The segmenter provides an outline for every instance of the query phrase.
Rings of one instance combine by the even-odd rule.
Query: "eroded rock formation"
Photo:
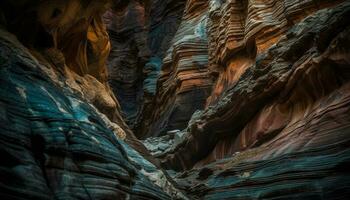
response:
[[[106,13],[104,17],[110,37],[112,45],[112,50],[110,55],[108,64],[109,68],[109,82],[114,92],[121,103],[121,108],[130,127],[138,126],[144,117],[141,113],[145,113],[154,105],[149,105],[153,98],[156,92],[156,85],[160,72],[162,64],[162,60],[167,49],[169,48],[171,40],[176,31],[182,15],[184,4],[184,0],[178,1],[171,0],[165,1],[144,1],[132,0],[130,1],[122,1],[116,4]]]
[[[106,82],[106,68],[105,64],[110,44],[106,30],[102,20],[102,14],[106,11],[107,1],[64,1],[59,0],[46,2],[34,1],[1,1],[0,13],[2,17],[0,33],[0,114],[0,148],[2,158],[0,172],[0,199],[155,199],[186,198],[167,179],[167,174],[158,168],[157,162],[151,159],[143,146],[133,135],[120,116],[118,103]]]
[[[320,199],[345,199],[350,194],[341,188],[349,188],[349,173],[344,171],[349,161],[349,96],[349,23],[350,3],[321,1],[317,5],[306,2],[295,4],[277,1],[245,3],[236,5],[240,1],[227,1],[221,4],[213,2],[217,7],[210,12],[209,35],[209,52],[210,70],[218,77],[212,94],[208,101],[208,106],[204,111],[196,113],[190,122],[184,139],[162,155],[165,166],[175,169],[193,169],[174,178],[195,198],[222,199],[253,199],[258,198],[307,199],[311,198]],[[310,12],[305,12],[301,8],[308,7]],[[265,40],[265,33],[271,38]],[[271,21],[272,17],[280,22]]]
[[[112,43],[112,52],[109,58],[110,78],[110,83],[121,103],[121,106],[130,125],[135,131],[138,137],[142,138],[166,134],[170,130],[185,128],[189,119],[195,110],[204,108],[206,99],[210,94],[212,82],[209,76],[207,67],[208,55],[206,28],[208,3],[204,1],[194,1],[185,5],[185,1],[154,1],[148,3],[137,1],[125,1],[125,8],[112,9],[105,16]],[[196,10],[200,14],[195,14]]]
[[[2,0],[0,4],[0,146],[2,158],[0,169],[0,199],[350,199],[350,181],[349,169],[350,158],[350,69],[350,2],[343,0],[298,1],[290,0],[145,0],[98,1],[86,0],[18,1]],[[135,136],[146,140],[141,142]]]
[[[208,5],[206,1],[190,1],[187,2],[182,21],[172,41],[172,43],[163,60],[162,70],[157,85],[157,91],[152,108],[152,112],[146,113],[142,113],[145,115],[142,126],[140,131],[142,136],[154,136],[163,135],[170,131],[185,128],[193,113],[198,109],[203,109],[205,104],[206,99],[209,95],[211,90],[212,82],[209,76],[207,65],[208,61],[208,53],[206,27],[208,15],[207,14]]]

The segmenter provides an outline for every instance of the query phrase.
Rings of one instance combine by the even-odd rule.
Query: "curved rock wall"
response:
[[[163,135],[170,131],[181,129],[185,128],[193,113],[198,109],[203,109],[205,104],[206,99],[209,95],[211,90],[212,82],[207,70],[208,56],[207,36],[206,29],[208,16],[207,11],[208,5],[206,1],[188,1],[182,21],[163,60],[162,70],[157,85],[157,91],[156,96],[153,102],[152,111],[148,113],[144,113],[145,117],[140,131],[142,136],[154,136]]]
[[[209,57],[210,69],[213,75],[218,77],[211,96],[208,100],[208,105],[215,104],[225,90],[230,86],[235,84],[246,69],[253,65],[257,55],[260,55],[273,45],[295,24],[309,15],[320,9],[334,5],[342,1],[329,1],[325,0],[319,1],[302,1],[298,2],[292,1],[259,0],[249,1],[240,0],[224,1],[211,0],[210,19],[208,23],[209,41]]]
[[[145,1],[132,0],[117,2],[104,16],[104,20],[107,25],[112,45],[112,50],[108,60],[109,76],[109,82],[121,105],[124,117],[127,121],[130,127],[137,131],[144,118],[143,113],[148,113],[152,106],[151,103],[155,95],[157,82],[161,71],[162,61],[180,22],[184,7],[184,0],[178,1],[171,0],[163,1]]]
[[[133,134],[125,124],[119,113],[119,105],[109,88],[104,77],[106,56],[109,50],[109,43],[104,25],[101,17],[107,2],[83,1],[52,1],[48,2],[22,1],[1,1],[0,17],[0,80],[1,84],[0,93],[0,148],[2,159],[0,166],[0,199],[167,199],[176,198],[187,199],[167,180],[167,174],[158,168],[156,162],[150,158],[142,144],[134,138]]]
[[[344,188],[349,188],[349,173],[344,171],[349,160],[349,79],[350,54],[349,49],[349,23],[350,3],[337,1],[303,2],[295,5],[288,1],[261,1],[250,4],[245,1],[213,1],[210,5],[210,19],[208,24],[209,44],[209,68],[217,81],[206,109],[198,112],[193,116],[181,139],[163,153],[156,156],[163,160],[164,167],[184,171],[173,177],[184,188],[192,198],[205,199],[252,199],[263,198],[272,199],[276,198],[287,199],[318,199],[327,198],[346,199],[350,194]],[[306,13],[300,6],[311,8]],[[265,33],[271,38],[264,41]],[[238,19],[246,23],[235,23]]]
[[[107,12],[104,16],[111,42],[111,52],[108,60],[109,84],[121,104],[121,108],[124,117],[130,126],[132,127],[138,112],[141,109],[143,92],[142,90],[143,72],[143,66],[149,58],[150,54],[149,48],[147,46],[147,34],[145,18],[145,7],[138,1],[124,1],[122,3],[114,5],[116,8]],[[126,5],[121,5],[125,2]]]
[[[2,199],[350,199],[350,180],[348,166],[350,162],[349,140],[350,104],[350,7],[349,1],[235,0],[152,0],[98,1],[86,0],[18,1],[2,0],[0,5],[0,151],[2,156],[0,168],[0,195]],[[123,116],[139,138],[147,138],[142,144],[125,123]]]

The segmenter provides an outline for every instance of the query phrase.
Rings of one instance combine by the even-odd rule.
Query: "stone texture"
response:
[[[0,167],[0,199],[350,199],[350,181],[349,172],[350,154],[349,150],[350,94],[350,2],[342,0],[299,1],[289,0],[198,0],[108,1],[73,0],[33,1],[16,1],[0,0],[0,149],[2,157]],[[124,117],[138,137],[147,139],[140,142],[125,123]],[[108,58],[109,77],[105,65],[110,47],[113,51]]]
[[[197,109],[203,109],[205,104],[206,98],[209,96],[212,84],[212,80],[209,76],[207,67],[208,57],[207,37],[206,33],[207,15],[207,11],[208,5],[206,1],[188,1],[182,21],[175,35],[163,61],[162,70],[157,85],[157,91],[156,96],[153,102],[152,110],[142,113],[145,115],[140,128],[138,135],[143,137],[148,136],[153,136],[164,135],[168,131],[185,128],[189,119]]]
[[[336,2],[326,3],[317,8],[330,7],[316,12],[310,12],[308,17],[301,14],[295,24],[286,26],[287,30],[273,43],[260,50],[258,43],[253,44],[253,53],[245,46],[244,50],[233,49],[234,53],[222,53],[223,57],[227,57],[228,63],[209,66],[225,68],[214,73],[218,75],[216,87],[221,86],[223,91],[214,90],[206,109],[195,114],[189,123],[182,143],[178,144],[162,156],[164,167],[179,170],[189,170],[173,176],[175,180],[187,191],[191,198],[212,199],[348,199],[349,173],[345,169],[349,162],[349,80],[349,54],[349,22],[350,4]],[[284,6],[296,8],[301,5],[285,2]],[[218,9],[228,9],[229,4],[222,4]],[[250,32],[246,30],[241,38],[248,37]],[[227,77],[227,83],[219,77]],[[217,53],[212,58],[217,58],[221,53]],[[237,9],[236,5],[232,4],[233,9]],[[246,22],[255,21],[251,19]]]
[[[42,69],[46,67],[41,65],[24,47],[11,41],[6,37],[7,33],[1,31],[1,97],[1,154],[4,158],[1,162],[1,199],[89,199],[121,199],[126,198],[164,199],[171,198],[138,170],[136,165],[129,161],[128,153],[123,147],[116,134],[110,130],[100,116],[97,110],[67,88],[61,87],[53,82]]]
[[[124,6],[122,1],[120,4],[115,5],[116,9],[108,11],[104,16],[111,41],[112,47],[108,60],[109,78],[109,84],[121,104],[121,108],[124,117],[131,126],[132,126],[142,103],[142,92],[143,66],[149,58],[150,53],[146,43],[147,37],[147,33],[145,29],[145,12],[144,8],[139,1],[130,1]]]
[[[109,68],[109,82],[114,92],[121,103],[121,106],[124,116],[131,128],[137,127],[143,118],[142,113],[149,109],[149,105],[153,98],[156,92],[156,86],[162,64],[162,60],[167,49],[169,48],[171,40],[176,31],[182,15],[185,0],[177,1],[172,0],[162,1],[144,1],[131,0],[129,1],[123,1],[118,3],[104,15],[104,20],[107,25],[112,45],[112,50],[110,55],[108,64]]]
[[[221,1],[211,0],[210,19],[208,22],[209,52],[209,64],[211,72],[214,76],[217,76],[213,94],[208,100],[208,104],[215,104],[218,99],[227,88],[236,83],[240,76],[254,63],[256,56],[262,53],[277,42],[293,25],[298,23],[302,19],[320,9],[334,5],[342,1],[330,1],[326,0],[316,1],[298,1],[288,0],[284,1],[268,0],[263,0],[243,1],[239,0]]]
[[[0,148],[2,159],[0,166],[0,199],[171,199],[186,199],[182,192],[176,189],[169,180],[165,171],[159,169],[157,162],[151,159],[145,148],[133,135],[120,116],[118,103],[105,82],[104,73],[106,69],[104,64],[109,50],[109,42],[101,16],[106,2],[82,1],[22,2],[1,1],[0,14],[2,18],[0,32],[0,114]],[[24,36],[14,25],[23,21],[22,32],[30,25],[36,25]],[[19,15],[12,17],[14,11]],[[85,20],[89,21],[85,27]]]
[[[226,91],[221,95],[219,101],[195,116],[196,120],[191,120],[187,131],[192,135],[190,141],[196,141],[196,146],[189,142],[186,146],[197,149],[189,152],[199,152],[201,144],[208,150],[208,143],[204,142],[211,140],[215,143],[222,137],[237,134],[232,136],[234,141],[239,133],[250,135],[253,144],[254,143],[258,133],[263,135],[269,132],[279,132],[290,123],[298,121],[295,117],[299,116],[299,120],[303,120],[308,113],[313,111],[312,107],[319,107],[319,102],[323,98],[328,99],[330,94],[346,83],[347,77],[346,63],[348,58],[345,50],[333,53],[340,61],[328,63],[334,56],[328,53],[334,47],[330,44],[336,43],[337,49],[347,49],[346,45],[337,41],[347,39],[339,38],[346,33],[335,35],[334,28],[337,32],[346,31],[347,24],[344,19],[348,16],[344,5],[334,10],[325,9],[316,16],[311,16],[293,27],[274,45],[264,52],[259,54],[253,63],[239,78],[235,84],[230,85]],[[318,79],[323,80],[316,85]],[[188,159],[195,159],[189,155]],[[206,141],[199,139],[204,137]],[[340,83],[338,79],[344,81]],[[250,146],[246,143],[245,147]]]

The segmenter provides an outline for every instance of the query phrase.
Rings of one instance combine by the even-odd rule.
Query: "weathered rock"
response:
[[[107,12],[104,17],[110,37],[112,46],[108,61],[109,77],[109,83],[114,93],[121,104],[121,108],[124,117],[132,128],[137,115],[137,114],[141,108],[143,93],[142,87],[143,79],[143,66],[149,58],[150,54],[147,44],[147,35],[145,17],[145,10],[142,4],[139,1],[134,0],[130,1],[124,1],[115,5],[116,8]],[[119,5],[124,3],[127,5]]]
[[[155,185],[130,162],[128,156],[129,152],[120,144],[120,140],[107,126],[96,109],[87,103],[80,97],[69,89],[56,84],[43,70],[47,67],[39,63],[25,48],[15,41],[14,37],[1,30],[0,48],[1,56],[1,88],[0,92],[1,112],[1,154],[3,158],[1,162],[1,192],[0,196],[4,199],[21,199],[25,198],[34,199],[109,199],[133,198],[160,199],[171,198]]]
[[[222,53],[223,57],[229,58],[226,67],[230,67],[232,63],[244,68],[243,72],[232,73],[233,81],[226,84],[216,83],[225,88],[219,93],[214,92],[208,108],[196,114],[195,119],[190,122],[184,141],[171,151],[164,159],[164,167],[180,170],[194,168],[179,175],[175,179],[193,198],[206,199],[255,199],[260,198],[277,199],[347,199],[350,195],[347,190],[350,186],[349,173],[344,170],[349,162],[349,141],[350,131],[348,127],[349,122],[350,56],[349,36],[350,26],[348,19],[350,15],[350,3],[333,2],[330,8],[323,9],[290,26],[286,32],[280,36],[276,44],[268,45],[265,50],[258,50],[252,54],[245,50],[231,54]],[[218,76],[230,74],[224,70]],[[241,57],[249,58],[249,63]],[[219,77],[218,82],[223,81]]]
[[[121,103],[121,107],[128,124],[133,128],[141,123],[143,119],[143,113],[147,113],[150,108],[150,104],[156,92],[156,86],[160,73],[162,64],[162,60],[166,51],[167,50],[180,22],[185,0],[175,1],[174,0],[145,2],[134,0],[129,1],[123,1],[115,5],[115,8],[106,13],[104,17],[110,36],[112,44],[112,52],[109,57],[109,82],[114,92]]]
[[[158,82],[156,96],[153,103],[152,110],[149,112],[143,113],[145,116],[139,131],[138,135],[143,137],[148,136],[153,136],[164,135],[167,131],[177,129],[182,129],[186,127],[189,119],[197,109],[203,109],[207,98],[210,93],[212,82],[207,69],[208,53],[206,29],[207,19],[207,1],[188,1],[186,5],[186,9],[181,23],[172,41],[172,43],[163,61],[162,72]]]
[[[186,197],[167,180],[167,174],[158,168],[156,162],[151,163],[143,145],[138,142],[120,117],[118,103],[104,81],[105,61],[109,45],[103,23],[96,18],[101,18],[105,2],[83,1],[22,2],[1,1],[0,15],[4,17],[0,29],[0,128],[1,154],[3,158],[0,167],[0,199],[164,199],[177,198],[186,199]],[[34,24],[33,29],[28,29],[28,37],[18,31]],[[4,8],[13,8],[19,16],[13,17],[11,11]],[[23,20],[23,27],[14,27],[21,19]],[[17,36],[26,46],[17,40]],[[13,31],[14,35],[5,30]]]
[[[350,199],[349,151],[350,91],[350,3],[346,1],[238,0],[161,0],[147,1],[133,0],[113,1],[111,9],[107,11],[107,1],[56,0],[50,1],[0,1],[0,149],[2,157],[0,168],[0,199],[244,199]],[[105,62],[111,43],[112,49],[108,63],[110,72],[109,81],[121,106],[106,83],[107,77]],[[148,138],[141,143],[130,130],[120,115],[120,110],[139,138]],[[102,12],[109,31],[110,43],[101,17]]]
[[[177,147],[177,145],[183,142],[185,132],[182,132],[178,130],[174,130],[172,131],[168,131],[166,135],[158,137],[150,137],[143,141],[142,142],[149,151],[154,157],[161,157],[165,154],[170,151],[174,151],[172,150]]]

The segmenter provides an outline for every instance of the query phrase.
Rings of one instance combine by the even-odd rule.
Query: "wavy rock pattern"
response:
[[[8,33],[1,31],[0,47],[1,53],[1,111],[1,154],[4,159],[1,165],[1,196],[6,199],[21,199],[25,198],[36,199],[110,199],[131,198],[166,199],[170,197],[156,186],[133,165],[115,133],[108,129],[97,110],[71,91],[55,84],[45,72],[46,66],[41,65],[25,48],[13,40],[12,36],[2,37]]]
[[[315,2],[311,0],[297,2],[288,0],[283,1],[269,0],[261,0],[245,1],[237,0],[221,1],[211,0],[210,19],[208,23],[209,41],[209,62],[210,69],[213,75],[218,76],[214,92],[208,102],[208,104],[214,104],[225,90],[230,86],[236,83],[240,76],[254,63],[256,56],[262,53],[277,42],[288,31],[290,27],[297,23],[302,19],[320,9],[334,5],[342,1],[332,1],[324,0]]]
[[[278,43],[257,57],[256,61],[240,78],[237,83],[230,87],[215,106],[211,106],[203,112],[189,128],[190,136],[187,144],[180,148],[185,151],[195,153],[186,157],[191,160],[176,163],[193,163],[196,154],[204,156],[213,148],[208,148],[208,142],[216,145],[222,137],[229,143],[234,143],[238,135],[240,139],[229,154],[259,144],[259,139],[263,141],[269,134],[273,135],[277,133],[282,136],[284,131],[288,132],[289,126],[293,126],[296,130],[290,129],[290,131],[296,131],[300,133],[305,131],[296,128],[298,123],[305,123],[317,118],[317,114],[327,107],[325,103],[321,104],[323,99],[329,103],[332,93],[348,82],[348,72],[347,68],[348,56],[346,41],[345,37],[348,25],[345,19],[348,14],[348,5],[344,5],[330,11],[326,9],[315,16],[311,16],[292,28],[286,34]],[[308,114],[312,118],[306,121]],[[233,137],[230,141],[224,137]],[[182,155],[181,151],[176,155]]]
[[[205,102],[210,93],[212,82],[209,76],[207,67],[208,57],[208,51],[206,30],[207,18],[207,1],[188,1],[186,7],[182,22],[179,27],[172,41],[172,45],[169,49],[163,61],[161,75],[158,82],[156,98],[153,103],[156,105],[151,113],[144,113],[145,117],[141,129],[142,133],[139,135],[146,136],[154,136],[163,135],[170,131],[185,128],[189,119],[196,110],[204,108]]]
[[[185,0],[176,1],[172,0],[160,1],[160,0],[145,2],[134,0],[129,1],[123,1],[118,3],[104,15],[104,20],[107,25],[112,45],[112,51],[109,57],[109,82],[121,105],[122,110],[127,121],[130,127],[136,131],[141,123],[144,117],[141,113],[147,113],[151,108],[151,103],[156,92],[156,85],[161,71],[162,61],[180,22],[184,7]]]
[[[162,156],[165,167],[176,169],[193,169],[175,176],[175,180],[194,198],[217,199],[253,199],[260,198],[275,199],[321,199],[325,198],[346,199],[349,195],[349,174],[345,169],[349,162],[349,100],[350,78],[349,74],[350,58],[349,37],[350,25],[348,20],[350,12],[350,3],[342,3],[322,10],[302,20],[285,32],[275,44],[261,52],[257,51],[257,57],[247,65],[241,58],[233,61],[238,66],[246,68],[242,74],[237,76],[235,81],[228,84],[214,104],[203,111],[196,114],[189,124],[185,138],[182,143],[177,144]],[[246,54],[238,53],[233,55],[241,56]]]
[[[104,16],[104,20],[107,25],[107,29],[111,40],[111,52],[108,59],[109,83],[114,93],[121,104],[121,108],[124,118],[132,128],[138,112],[141,109],[143,92],[142,88],[143,76],[143,65],[146,63],[150,56],[150,51],[147,45],[147,35],[145,17],[145,9],[139,1],[131,1],[122,6],[123,2],[115,5],[116,9],[108,11]]]
[[[86,0],[18,1],[2,0],[0,4],[0,128],[0,199],[350,199],[350,181],[349,169],[350,157],[350,20],[350,2],[342,0],[299,1],[289,0],[154,0],[98,1]],[[124,118],[134,131],[135,135],[125,123]],[[141,142],[135,138],[148,138]]]
[[[99,34],[107,35],[102,21],[96,20],[95,13],[100,20],[106,2],[80,1],[53,1],[49,3],[0,1],[0,14],[2,18],[0,33],[0,131],[0,149],[3,159],[0,166],[0,199],[170,199],[171,197],[185,199],[187,198],[170,183],[166,173],[158,168],[156,162],[150,158],[144,147],[133,135],[120,116],[118,103],[103,80],[103,72],[94,73],[95,66],[105,72],[105,62],[109,47],[109,41]],[[26,37],[14,29],[16,22],[23,22],[22,31],[29,25],[36,25],[28,33]],[[13,18],[11,9],[6,6],[24,14]],[[84,25],[87,18],[91,20],[88,26]],[[74,40],[60,40],[63,36]],[[66,52],[73,49],[78,50],[71,54]],[[58,32],[49,29],[60,27]],[[46,18],[47,14],[56,19]],[[5,28],[11,30],[15,35],[8,32]],[[70,62],[70,58],[78,63]],[[63,48],[70,45],[71,49]],[[88,16],[92,10],[93,16]],[[25,46],[17,38],[24,42]]]

